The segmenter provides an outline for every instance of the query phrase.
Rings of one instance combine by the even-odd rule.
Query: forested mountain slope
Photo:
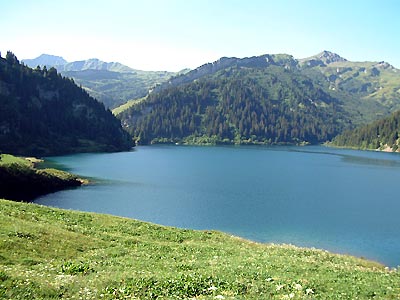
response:
[[[291,71],[276,65],[261,68],[235,67],[223,69],[209,76],[205,76],[190,83],[164,89],[149,95],[146,101],[142,101],[118,115],[123,120],[124,124],[133,135],[140,143],[163,142],[212,143],[317,143],[331,138],[341,131],[349,121],[347,117],[340,109],[340,101],[334,98],[297,71]]]
[[[206,64],[194,70],[174,77],[160,85],[142,101],[132,102],[134,106],[116,110],[124,125],[140,143],[163,142],[218,143],[319,143],[330,139],[344,130],[374,121],[400,108],[400,72],[387,63],[359,62],[350,62],[334,53],[324,51],[312,57],[298,60],[287,54],[273,55],[265,55],[247,58],[223,58],[213,63]]]
[[[99,151],[110,151],[127,150],[132,146],[130,137],[122,128],[120,123],[104,105],[88,95],[83,89],[78,87],[71,79],[63,78],[54,68],[32,69],[19,63],[14,54],[8,52],[6,58],[0,58],[0,151],[7,153],[26,155],[50,155],[74,152]]]
[[[350,131],[347,131],[335,138],[332,143],[337,146],[358,148],[363,149],[372,149],[388,151],[400,151],[400,141],[399,137],[400,129],[400,111],[397,111],[388,117]]]

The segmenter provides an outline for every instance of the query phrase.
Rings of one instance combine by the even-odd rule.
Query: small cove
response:
[[[400,203],[398,195],[398,176],[400,172],[400,156],[396,154],[337,149],[318,146],[296,147],[265,147],[261,146],[237,147],[145,146],[131,152],[92,154],[81,154],[46,158],[50,162],[82,176],[96,178],[96,184],[52,194],[36,199],[36,203],[63,208],[104,213],[133,218],[164,225],[195,229],[208,229],[219,230],[260,242],[289,243],[301,246],[321,248],[334,252],[349,254],[379,261],[391,267],[400,266]]]

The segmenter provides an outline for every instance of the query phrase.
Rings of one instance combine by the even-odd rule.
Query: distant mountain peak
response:
[[[395,69],[393,65],[389,64],[390,63],[383,61],[381,61],[377,63],[374,66],[374,67],[384,69],[393,69],[391,70]]]
[[[335,53],[325,50],[313,56],[307,58],[301,59],[299,59],[299,62],[303,65],[310,67],[321,66],[323,67],[332,63],[339,62],[346,62],[347,60],[339,55]]]
[[[59,65],[63,65],[67,63],[69,63],[63,58],[64,57],[47,54],[42,54],[36,58],[32,59],[26,59],[22,60],[23,63],[30,67],[35,68],[38,66],[44,67],[42,66],[53,67]]]
[[[335,53],[325,50],[315,56],[322,60],[325,64],[329,64],[335,62],[343,62],[347,61],[346,59]]]
[[[93,70],[105,70],[117,72],[129,73],[137,71],[127,66],[117,62],[105,62],[97,58],[92,58],[85,60],[69,62],[60,56],[51,55],[47,54],[42,54],[38,57],[33,59],[25,59],[21,61],[31,68],[36,68],[37,66],[44,67],[42,66],[50,67],[54,67],[60,72],[74,71]]]

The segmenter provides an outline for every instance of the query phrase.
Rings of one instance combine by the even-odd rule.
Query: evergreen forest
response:
[[[222,70],[210,76],[206,76],[190,83],[164,89],[156,93],[150,94],[146,100],[135,105],[118,115],[138,143],[143,144],[159,142],[179,142],[207,144],[282,144],[319,143],[330,139],[339,133],[349,121],[339,105],[340,101],[317,86],[308,78],[297,72],[292,72],[276,66],[265,68],[247,68],[235,67]]]
[[[400,111],[396,111],[396,112],[385,118],[364,126],[362,126],[353,130],[349,130],[338,136],[331,143],[336,146],[375,150],[398,151],[400,144],[399,134],[400,130]]]
[[[61,154],[76,152],[109,151],[118,151],[130,149],[132,145],[130,136],[122,128],[119,120],[114,117],[110,111],[105,109],[104,105],[88,95],[84,89],[76,85],[72,79],[63,77],[53,68],[39,67],[32,69],[20,63],[15,55],[11,52],[7,52],[6,57],[0,59],[0,152],[22,155],[34,155],[39,156]]]

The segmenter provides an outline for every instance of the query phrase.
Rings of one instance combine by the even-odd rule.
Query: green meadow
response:
[[[354,257],[334,254],[321,250],[297,247],[288,245],[260,244],[219,232],[187,230],[161,226],[121,217],[56,209],[32,204],[0,200],[0,299],[400,299],[400,273],[395,269],[389,269],[377,263]]]

